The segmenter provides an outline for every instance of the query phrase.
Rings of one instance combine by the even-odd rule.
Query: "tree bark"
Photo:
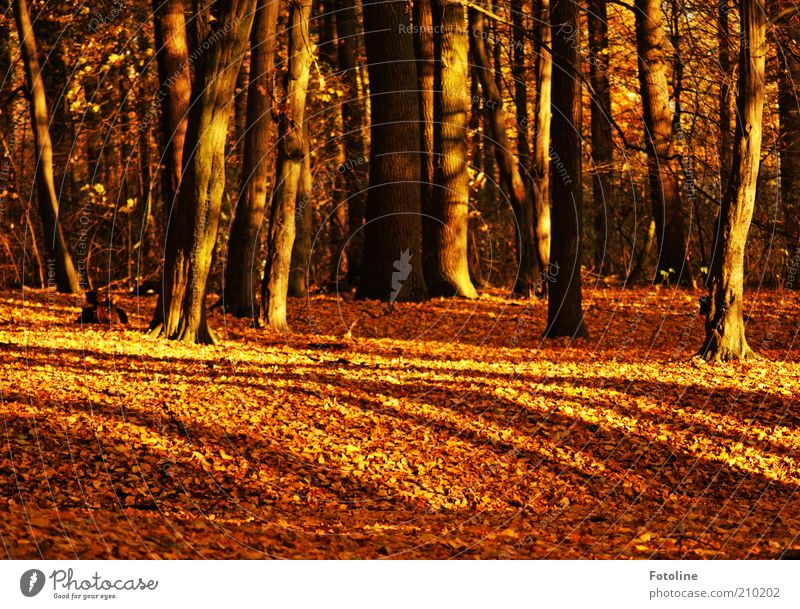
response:
[[[731,168],[733,147],[732,108],[735,102],[732,81],[733,75],[730,31],[729,22],[730,0],[718,0],[718,43],[720,74],[719,106],[720,112],[719,118],[720,140],[719,154],[720,158],[720,192],[724,193],[729,181]]]
[[[242,185],[228,241],[223,302],[225,310],[238,317],[258,318],[259,306],[256,293],[261,267],[261,249],[262,240],[260,228],[264,217],[268,191],[268,183],[272,169],[269,159],[274,141],[274,125],[271,112],[274,77],[274,60],[277,43],[276,29],[280,0],[258,0],[250,41],[251,51],[250,77],[247,93],[247,116],[242,167]]]
[[[412,37],[400,30],[409,26],[409,15],[401,3],[377,2],[363,5],[365,37],[371,96],[371,137],[369,191],[367,202],[364,253],[361,279],[356,296],[362,299],[377,299],[390,302],[423,300],[427,295],[421,265],[420,180],[420,113],[417,78]]]
[[[741,40],[737,102],[737,117],[730,183],[722,201],[709,289],[709,309],[706,319],[706,339],[700,351],[702,358],[711,361],[745,360],[755,355],[746,341],[743,315],[743,269],[746,240],[754,209],[761,150],[763,112],[765,93],[766,22],[764,0],[740,0]]]
[[[611,100],[608,74],[609,64],[608,45],[607,0],[589,0],[588,16],[590,80],[593,91],[591,106],[591,136],[593,169],[594,259],[595,272],[602,275],[607,251],[608,236],[607,207],[614,204],[612,190],[613,144],[611,126]]]
[[[419,93],[420,119],[420,143],[419,148],[421,157],[420,172],[422,243],[423,269],[427,285],[430,270],[437,267],[436,252],[438,231],[436,215],[434,209],[434,182],[436,165],[434,151],[435,98],[434,91],[436,84],[436,49],[432,0],[414,0],[412,10],[412,18],[414,26],[414,43]]]
[[[779,69],[778,92],[779,118],[780,125],[778,146],[780,157],[780,216],[786,232],[794,237],[787,239],[786,248],[787,252],[794,252],[800,243],[800,205],[797,200],[800,193],[800,100],[797,95],[800,90],[800,25],[800,16],[792,16],[778,29],[780,44],[778,51]],[[786,275],[791,276],[793,272],[789,263]],[[792,281],[785,284],[798,288],[797,282]]]
[[[518,231],[518,272],[513,292],[525,296],[533,294],[536,282],[536,249],[534,241],[533,212],[533,202],[529,191],[520,174],[519,164],[512,151],[505,124],[506,120],[502,97],[494,76],[494,70],[486,49],[485,40],[485,16],[474,9],[469,9],[469,27],[472,38],[472,50],[481,83],[490,135],[494,144],[495,156],[500,174],[500,181],[511,200]]]
[[[347,195],[348,246],[347,251],[347,281],[349,285],[357,285],[361,272],[364,239],[363,228],[367,192],[365,189],[367,181],[363,132],[364,124],[363,102],[359,97],[358,74],[358,41],[359,25],[356,0],[337,0],[337,23],[339,72],[344,93],[341,111],[344,132],[342,138],[346,157],[353,167],[344,173],[344,184]]]
[[[290,271],[288,283],[288,295],[294,297],[307,297],[310,279],[309,272],[311,264],[313,209],[311,198],[313,194],[313,181],[307,131],[303,135],[305,154],[298,184],[296,209],[295,213],[296,233],[292,249]]]
[[[550,261],[551,237],[550,182],[550,156],[552,61],[551,48],[552,38],[550,24],[550,0],[536,0],[536,21],[534,37],[534,44],[536,79],[536,103],[534,112],[533,139],[533,148],[531,174],[533,179],[534,233],[537,259],[539,267],[538,290],[540,296],[546,296],[548,283],[546,276]]]
[[[457,296],[476,299],[477,293],[470,279],[467,255],[469,202],[469,181],[467,161],[467,138],[469,101],[464,93],[468,90],[468,53],[469,43],[465,9],[462,4],[448,0],[433,0],[434,28],[442,33],[434,37],[436,63],[434,74],[434,187],[430,218],[425,218],[433,235],[427,245],[431,250],[423,250],[425,258],[424,268],[426,285],[431,296]]]
[[[291,267],[291,255],[296,232],[295,217],[297,196],[303,165],[307,150],[304,140],[305,110],[310,66],[313,59],[313,51],[309,28],[311,0],[300,0],[293,5],[289,29],[288,65],[285,80],[286,100],[278,120],[278,155],[276,173],[276,183],[272,195],[266,260],[261,292],[262,300],[262,323],[275,331],[287,333],[289,329],[286,317],[289,272]]]
[[[30,88],[28,92],[36,162],[35,175],[38,205],[44,233],[44,239],[48,254],[46,280],[47,288],[54,283],[57,290],[64,293],[77,293],[88,285],[87,277],[78,275],[67,246],[59,221],[59,203],[55,188],[53,172],[53,150],[49,129],[49,119],[45,91],[39,64],[35,39],[26,0],[13,0],[12,5],[20,43],[22,57],[27,83]]]
[[[581,121],[581,87],[580,28],[578,7],[574,0],[554,0],[551,15],[553,63],[552,88],[552,151],[551,155],[552,221],[552,239],[550,259],[547,327],[545,337],[568,336],[572,338],[589,336],[583,320],[581,278],[582,166]]]
[[[188,48],[184,9],[184,0],[153,0],[154,29],[159,82],[160,88],[157,99],[161,104],[160,114],[161,130],[160,152],[164,168],[161,181],[165,213],[164,223],[169,223],[176,201],[181,180],[183,147],[186,134],[191,92],[191,73],[188,58]]]
[[[639,78],[643,108],[650,194],[659,247],[655,281],[682,282],[691,282],[691,272],[688,254],[688,239],[678,181],[679,168],[674,153],[673,122],[667,81],[666,42],[663,27],[663,14],[660,0],[635,0],[635,12]]]
[[[216,338],[207,323],[205,306],[207,281],[216,242],[221,204],[225,183],[224,157],[231,103],[240,65],[251,29],[256,0],[232,0],[222,7],[216,26],[198,47],[204,50],[195,69],[197,77],[193,89],[183,156],[184,168],[176,208],[168,227],[163,285],[150,328],[151,334],[191,343],[213,344]]]

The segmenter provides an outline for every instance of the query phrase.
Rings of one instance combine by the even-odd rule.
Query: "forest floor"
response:
[[[590,338],[576,341],[541,339],[547,303],[510,301],[495,291],[477,301],[443,300],[393,306],[322,296],[290,302],[292,335],[270,334],[214,310],[210,323],[225,340],[216,347],[199,347],[143,337],[156,297],[119,297],[132,322],[125,329],[75,325],[81,304],[73,297],[33,290],[0,292],[0,556],[14,559],[65,558],[775,558],[788,548],[800,548],[800,404],[800,355],[796,345],[800,292],[748,292],[748,342],[764,359],[748,363],[704,364],[690,359],[704,336],[695,293],[656,287],[584,289]]]

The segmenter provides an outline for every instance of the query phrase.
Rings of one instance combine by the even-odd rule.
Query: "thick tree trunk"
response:
[[[156,99],[161,102],[160,115],[161,128],[160,141],[160,151],[164,169],[161,180],[165,213],[164,224],[168,224],[175,205],[181,179],[183,147],[185,139],[191,92],[191,75],[188,57],[188,49],[183,0],[153,0],[153,7],[156,53],[160,89]]]
[[[289,31],[288,67],[285,80],[286,100],[278,121],[278,154],[275,187],[272,195],[266,259],[262,284],[262,323],[275,331],[285,332],[289,330],[286,317],[289,271],[291,267],[291,255],[296,232],[295,217],[297,196],[303,165],[307,150],[304,140],[305,110],[310,66],[313,59],[313,51],[309,28],[311,0],[299,0],[292,9]]]
[[[550,260],[547,328],[544,335],[550,338],[561,336],[578,337],[589,336],[583,320],[581,278],[582,166],[581,123],[581,89],[580,28],[578,7],[574,0],[555,0],[551,8],[553,64],[552,87],[552,155],[551,164],[552,212],[552,239]]]
[[[421,258],[420,185],[420,114],[417,77],[412,37],[401,30],[409,27],[409,17],[401,3],[377,2],[363,5],[365,37],[371,96],[371,138],[369,192],[367,202],[364,253],[361,278],[356,297],[389,301],[420,301],[426,297]]]
[[[518,243],[518,273],[513,292],[526,296],[533,294],[536,282],[536,250],[534,241],[533,204],[531,194],[521,176],[518,161],[513,154],[511,144],[506,129],[506,119],[502,96],[495,80],[493,67],[486,49],[485,18],[483,14],[474,9],[469,9],[469,27],[472,38],[473,57],[476,64],[481,83],[490,135],[495,147],[495,156],[499,170],[501,183],[511,200],[519,234]]]
[[[250,77],[247,93],[247,127],[245,133],[242,173],[242,185],[228,241],[223,302],[225,310],[238,317],[258,318],[259,308],[256,290],[260,277],[261,263],[261,227],[266,206],[270,173],[273,167],[269,160],[274,140],[274,127],[271,112],[272,102],[274,58],[277,41],[276,32],[279,0],[258,0],[250,41],[251,50]]]
[[[462,4],[448,0],[433,0],[434,30],[442,32],[434,37],[436,62],[434,78],[434,189],[430,218],[424,218],[433,234],[428,243],[423,244],[431,249],[424,250],[425,262],[424,268],[426,285],[431,296],[457,296],[476,299],[477,293],[470,279],[467,255],[469,202],[469,181],[467,161],[467,137],[469,101],[464,93],[468,88],[468,54],[469,44],[465,9]]]
[[[303,135],[305,154],[298,184],[297,201],[295,212],[296,233],[291,254],[291,264],[288,285],[288,295],[294,297],[307,297],[309,288],[309,273],[311,260],[312,242],[313,207],[311,198],[313,194],[313,179],[311,167],[311,160],[308,147],[308,136],[306,130]]]
[[[347,251],[347,280],[349,285],[357,285],[361,272],[364,239],[363,226],[367,193],[365,189],[367,182],[363,131],[364,125],[363,101],[359,98],[358,71],[358,58],[359,24],[357,10],[358,0],[337,0],[338,65],[344,96],[341,109],[343,129],[342,139],[346,156],[352,167],[344,173],[345,191],[347,195],[348,246]]]
[[[721,205],[717,237],[715,241],[709,293],[709,309],[706,320],[706,340],[699,353],[704,359],[712,361],[744,360],[754,355],[746,340],[743,316],[743,268],[746,240],[754,209],[761,150],[763,112],[765,93],[766,20],[764,0],[740,0],[741,40],[737,102],[737,118],[734,142],[731,178]]]
[[[609,64],[608,45],[607,0],[589,0],[588,16],[590,80],[593,91],[591,106],[591,135],[593,172],[594,256],[595,272],[602,275],[607,252],[608,235],[607,210],[613,203],[612,185],[613,145],[611,126],[611,101],[608,74]]]
[[[663,27],[663,14],[660,0],[635,0],[635,12],[639,78],[643,108],[650,194],[659,245],[659,252],[655,277],[655,281],[692,282],[688,256],[688,239],[678,181],[679,168],[674,154],[672,114],[667,80],[666,43]]]
[[[533,150],[531,168],[531,174],[533,178],[534,232],[537,258],[540,274],[538,281],[540,286],[539,295],[544,296],[547,292],[547,273],[550,261],[551,237],[550,181],[551,88],[552,84],[552,68],[550,14],[550,0],[536,0],[536,14],[534,40],[536,87],[536,103],[533,118]]]
[[[41,75],[33,29],[31,23],[26,0],[13,0],[12,5],[19,38],[26,79],[30,88],[28,92],[36,162],[36,187],[40,215],[44,232],[44,239],[48,254],[46,280],[47,288],[54,283],[58,292],[77,293],[88,285],[87,278],[78,274],[72,260],[59,221],[59,203],[56,192],[53,174],[53,150],[49,130],[49,118],[43,81]]]
[[[200,45],[205,49],[196,67],[197,78],[193,88],[184,151],[184,169],[178,197],[176,213],[172,214],[167,236],[164,280],[150,329],[151,334],[192,343],[213,344],[216,338],[207,324],[205,307],[207,281],[216,242],[221,204],[225,183],[224,157],[231,103],[240,65],[251,29],[256,0],[232,0],[222,8],[217,25]]]

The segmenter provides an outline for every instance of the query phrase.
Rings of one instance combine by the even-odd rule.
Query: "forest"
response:
[[[11,559],[118,558],[800,558],[800,406],[800,358],[795,348],[800,322],[800,8],[791,0],[108,0],[98,2],[4,0],[0,2],[0,486],[0,556]]]

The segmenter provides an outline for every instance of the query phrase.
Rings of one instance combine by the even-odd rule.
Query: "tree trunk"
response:
[[[153,0],[154,25],[157,63],[160,88],[156,101],[161,103],[160,116],[161,126],[160,151],[164,169],[161,180],[165,214],[165,224],[169,223],[176,201],[181,180],[183,147],[185,139],[191,92],[191,78],[184,11],[184,0]],[[155,112],[156,108],[151,108],[149,112]]]
[[[72,260],[59,221],[59,203],[56,192],[53,173],[53,150],[49,130],[49,119],[45,92],[38,59],[36,45],[26,0],[13,0],[12,5],[18,33],[27,83],[30,88],[29,95],[30,110],[36,160],[36,189],[46,248],[48,253],[46,287],[54,285],[59,292],[76,293],[88,285],[87,278],[78,274]]]
[[[613,148],[611,125],[611,101],[608,74],[609,65],[608,45],[607,0],[590,0],[588,12],[590,80],[593,91],[591,106],[591,135],[593,170],[594,255],[595,272],[602,274],[607,251],[608,236],[607,207],[613,204],[612,184]]]
[[[371,108],[371,138],[369,192],[367,202],[364,253],[361,279],[357,292],[357,298],[389,301],[419,301],[427,297],[421,263],[420,182],[420,112],[417,77],[412,37],[400,30],[409,27],[409,17],[401,3],[377,2],[363,5],[365,37],[370,86]]]
[[[288,283],[288,295],[294,297],[307,297],[310,279],[309,274],[311,264],[313,209],[311,199],[313,192],[313,181],[307,131],[304,131],[303,137],[305,149],[305,154],[298,184],[296,209],[295,213],[296,233],[292,249],[290,271]]]
[[[366,163],[363,137],[364,119],[362,102],[359,98],[358,73],[358,42],[359,24],[357,10],[357,0],[337,0],[338,63],[344,96],[341,109],[343,127],[344,131],[342,137],[346,157],[353,167],[344,173],[345,191],[347,195],[348,246],[347,251],[347,280],[349,285],[357,285],[361,272],[364,236],[363,227],[366,199]]]
[[[546,296],[548,283],[546,276],[550,261],[551,236],[550,181],[550,151],[552,70],[550,14],[550,0],[536,0],[536,21],[534,36],[534,43],[536,86],[536,102],[533,119],[533,150],[531,172],[533,178],[534,234],[539,272],[539,296]]]
[[[797,200],[800,195],[800,100],[797,95],[800,88],[800,24],[796,15],[780,25],[778,56],[779,65],[778,96],[780,131],[779,135],[780,173],[780,216],[786,233],[793,236],[787,240],[785,249],[789,252],[794,252],[800,239],[800,205]],[[797,288],[797,281],[787,281],[785,285]],[[787,275],[791,276],[794,272],[790,263],[787,270]]]
[[[473,55],[481,82],[490,134],[495,146],[495,156],[500,173],[500,181],[511,200],[519,235],[518,242],[518,272],[513,292],[526,296],[532,295],[535,287],[536,263],[533,220],[533,202],[529,191],[520,174],[519,164],[512,151],[505,124],[506,120],[502,97],[494,77],[494,70],[486,50],[485,39],[485,18],[483,14],[474,9],[469,9],[469,29],[472,36],[472,45]]]
[[[434,211],[434,183],[436,167],[434,152],[434,138],[435,104],[434,91],[437,76],[436,61],[436,49],[432,0],[414,0],[413,5],[412,18],[414,26],[414,41],[419,93],[420,119],[420,143],[419,148],[421,157],[420,172],[422,243],[423,269],[427,286],[430,270],[437,268],[436,254],[438,233],[436,215]]]
[[[272,196],[268,237],[267,256],[262,284],[262,323],[275,331],[286,333],[289,329],[286,318],[289,271],[291,267],[291,255],[296,232],[295,217],[298,188],[307,148],[304,142],[304,126],[306,101],[310,66],[313,59],[313,52],[309,29],[311,0],[299,0],[292,8],[289,30],[290,34],[287,72],[285,78],[286,102],[283,106],[278,121],[278,154],[275,186]]]
[[[553,134],[551,159],[552,217],[552,241],[550,259],[548,305],[548,321],[545,336],[551,338],[560,336],[579,337],[589,336],[583,320],[581,278],[582,164],[581,125],[581,89],[580,28],[578,7],[574,0],[554,0],[551,16],[553,61],[552,90],[552,130]]]
[[[477,293],[470,279],[467,255],[469,203],[469,181],[467,159],[468,99],[464,93],[468,88],[468,39],[465,6],[451,0],[433,0],[434,30],[442,32],[434,38],[436,63],[434,77],[434,187],[430,218],[425,217],[433,238],[426,244],[431,250],[423,250],[425,258],[425,280],[430,296],[457,296],[476,299]]]
[[[256,0],[231,0],[222,9],[216,26],[198,48],[205,49],[196,67],[197,77],[193,88],[184,151],[184,169],[176,207],[168,228],[163,285],[150,328],[151,334],[191,343],[214,344],[215,336],[207,324],[205,307],[207,281],[216,242],[221,204],[225,183],[225,149],[230,113],[230,103],[252,24]]]
[[[765,94],[766,21],[764,0],[740,0],[741,40],[737,102],[737,117],[730,183],[721,204],[718,232],[714,247],[716,254],[712,263],[709,291],[709,309],[706,320],[706,338],[699,355],[710,361],[742,360],[755,356],[746,341],[743,317],[743,269],[746,240],[754,209],[761,150],[763,109]]]
[[[228,241],[223,302],[225,310],[238,317],[258,318],[259,308],[256,292],[261,268],[261,226],[266,205],[268,183],[272,167],[268,159],[274,143],[274,128],[271,111],[272,104],[274,59],[277,40],[276,34],[279,0],[258,0],[250,41],[251,51],[250,79],[247,91],[247,116],[242,167],[242,185]]]
[[[719,149],[720,161],[720,192],[724,194],[729,182],[733,152],[732,107],[734,103],[734,91],[732,85],[733,78],[731,45],[729,22],[730,0],[718,0],[718,20],[719,38],[718,43],[720,74],[719,106],[720,110],[719,126],[720,130],[720,145]]]
[[[660,0],[635,0],[636,30],[638,57],[638,67],[645,127],[645,140],[648,157],[648,172],[651,200],[659,245],[655,280],[686,283],[692,280],[688,256],[688,239],[678,181],[679,170],[673,147],[673,126],[667,78],[667,66],[665,58],[666,43],[663,28],[663,14]]]

